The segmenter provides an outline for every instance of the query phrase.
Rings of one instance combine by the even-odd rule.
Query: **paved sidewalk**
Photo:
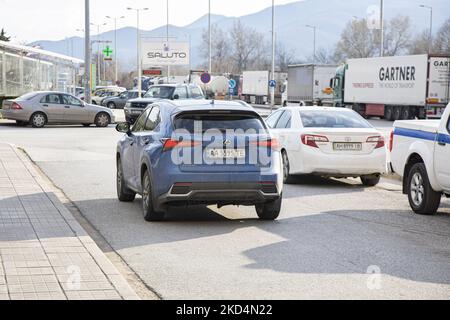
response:
[[[25,155],[10,145],[0,143],[0,300],[17,299],[63,299],[140,299],[113,265],[54,194],[54,187],[42,178]]]

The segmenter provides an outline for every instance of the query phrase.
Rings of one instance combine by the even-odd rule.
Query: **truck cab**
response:
[[[344,97],[345,75],[345,67],[344,65],[337,68],[335,77],[330,80],[330,86],[333,90],[333,106],[336,107],[344,107]]]

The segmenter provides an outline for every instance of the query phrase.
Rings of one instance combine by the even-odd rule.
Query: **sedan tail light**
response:
[[[166,151],[171,150],[175,148],[194,147],[200,145],[200,142],[196,141],[188,140],[182,140],[182,141],[171,139],[165,139],[167,140],[163,140],[164,145],[163,147],[163,151]]]
[[[303,144],[311,147],[318,148],[317,142],[329,142],[328,138],[324,136],[307,134],[304,134],[301,136],[301,140]]]
[[[12,110],[22,110],[23,108],[18,103],[14,102],[11,107]]]
[[[370,137],[367,139],[367,143],[377,143],[375,149],[382,148],[385,146],[385,139],[381,136],[372,136],[374,137]]]

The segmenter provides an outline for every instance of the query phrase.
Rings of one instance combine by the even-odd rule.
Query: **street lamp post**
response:
[[[313,29],[313,63],[317,62],[316,61],[316,31],[317,27],[312,25],[306,25],[306,27]]]
[[[208,34],[209,40],[209,69],[208,71],[211,75],[212,71],[212,39],[211,20],[211,0],[209,0],[208,19],[208,30],[209,36]]]
[[[85,90],[84,97],[84,101],[89,104],[91,103],[91,77],[92,79],[91,70],[91,57],[90,34],[90,0],[85,0],[85,57],[85,82],[84,86]]]
[[[272,0],[272,65],[271,76],[271,80],[275,80],[275,0]],[[275,104],[275,89],[272,85],[270,89],[271,97],[271,112]]]
[[[137,17],[137,78],[138,92],[142,92],[142,85],[141,76],[142,70],[141,51],[141,45],[139,20],[140,18],[140,11],[146,11],[150,9],[148,8],[135,8],[127,7],[127,10],[132,10],[136,11]]]
[[[384,55],[384,1],[382,0],[380,0],[380,34],[381,32],[380,39],[380,56],[383,57]]]
[[[126,17],[124,16],[116,17],[106,16],[107,19],[111,19],[114,20],[114,39],[115,37],[114,44],[114,49],[115,67],[115,82],[117,85],[118,81],[118,61],[117,42],[117,20],[119,19],[123,19]]]
[[[430,6],[424,5],[420,5],[420,7],[425,8],[430,10],[430,16],[429,37],[428,52],[430,55],[432,48],[432,29],[433,21],[432,23],[433,17],[433,8]]]

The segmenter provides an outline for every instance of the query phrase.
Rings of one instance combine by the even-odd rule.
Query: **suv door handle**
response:
[[[442,146],[446,146],[446,142],[442,141],[438,141],[438,145]]]
[[[70,106],[65,106],[66,109],[70,109]]]
[[[44,104],[43,107],[48,107],[48,105],[46,104]]]

